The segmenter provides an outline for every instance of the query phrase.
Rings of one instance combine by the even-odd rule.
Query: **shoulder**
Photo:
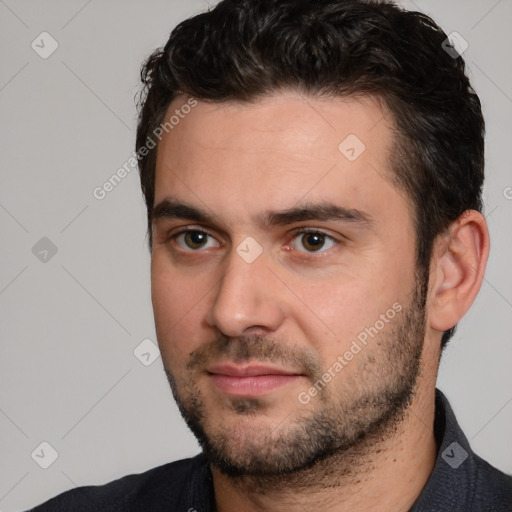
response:
[[[416,512],[451,512],[456,511],[479,512],[512,512],[512,477],[494,467],[484,460],[473,451],[466,437],[459,426],[454,413],[447,399],[440,391],[436,389],[436,413],[434,425],[434,432],[438,449],[438,455],[432,472],[422,492],[413,506],[410,510]]]
[[[65,492],[34,508],[29,512],[67,512],[71,510],[78,512],[92,511],[111,512],[123,510],[172,510],[172,505],[178,505],[182,497],[191,493],[201,485],[206,493],[206,485],[209,471],[202,454],[192,458],[176,461],[154,468],[142,473],[128,475],[103,485],[94,485],[75,488]]]
[[[512,476],[506,474],[494,467],[484,460],[475,454],[474,458],[476,469],[473,489],[473,510],[512,511]]]

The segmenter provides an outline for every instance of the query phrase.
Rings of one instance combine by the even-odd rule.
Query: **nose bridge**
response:
[[[248,237],[229,253],[226,268],[215,289],[215,295],[211,305],[207,321],[226,335],[231,336],[241,335],[247,328],[258,327],[267,330],[275,330],[282,320],[282,305],[279,300],[276,289],[272,281],[276,279],[268,267],[269,261],[264,251],[256,246]]]

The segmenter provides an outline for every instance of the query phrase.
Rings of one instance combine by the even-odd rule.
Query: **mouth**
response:
[[[249,397],[262,396],[293,382],[305,377],[303,374],[295,371],[266,365],[248,364],[241,365],[230,363],[225,363],[212,366],[207,369],[207,374],[217,388],[224,393],[235,396],[244,397]]]

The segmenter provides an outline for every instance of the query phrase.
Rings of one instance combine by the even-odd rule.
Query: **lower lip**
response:
[[[263,375],[242,377],[217,374],[210,374],[215,385],[224,392],[229,394],[241,396],[259,396],[264,395],[287,384],[294,382],[302,377],[298,375]]]

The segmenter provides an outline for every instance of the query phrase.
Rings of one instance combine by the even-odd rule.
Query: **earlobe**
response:
[[[434,248],[431,270],[430,325],[434,330],[445,331],[454,326],[464,315],[469,309],[477,295],[482,283],[490,247],[488,228],[485,219],[481,213],[473,210],[468,210],[449,226],[446,232],[439,236]]]

